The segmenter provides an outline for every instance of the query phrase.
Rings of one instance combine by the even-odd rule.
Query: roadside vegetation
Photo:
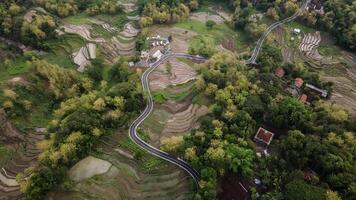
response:
[[[347,0],[324,0],[324,15],[312,10],[267,37],[255,65],[247,66],[245,62],[258,39],[271,23],[292,16],[300,7],[302,2],[290,0],[273,1],[263,0],[253,3],[243,0],[137,0],[137,10],[126,12],[125,4],[119,4],[113,0],[40,0],[26,1],[5,0],[0,2],[0,112],[0,161],[0,168],[25,158],[32,156],[12,178],[19,183],[17,195],[26,200],[44,199],[54,193],[72,193],[81,198],[148,199],[176,199],[214,200],[235,192],[225,187],[230,177],[236,183],[243,182],[247,187],[250,199],[292,199],[336,200],[356,198],[356,149],[356,120],[350,111],[332,102],[333,94],[340,95],[339,81],[327,82],[337,75],[342,82],[346,73],[352,74],[354,60],[351,53],[346,56],[343,48],[355,51],[356,40],[355,3]],[[154,34],[172,39],[172,50],[207,57],[207,61],[203,63],[185,59],[173,59],[159,66],[149,77],[155,108],[138,131],[141,138],[152,145],[187,161],[201,175],[196,192],[188,174],[163,160],[153,156],[136,145],[126,134],[131,122],[144,109],[146,98],[142,92],[140,76],[144,69],[132,67],[130,62],[140,60],[140,51],[149,49],[147,37]],[[297,27],[305,34],[320,28],[335,37],[319,47],[321,56],[337,57],[337,63],[321,69],[304,59],[297,49],[303,39],[291,31]],[[68,173],[73,166],[89,154],[108,161],[114,166],[109,172],[78,183],[69,180]],[[86,45],[95,42],[95,56],[81,73],[75,70],[76,65],[73,61],[73,53]],[[306,91],[305,82],[327,91],[327,97],[316,96],[309,102],[300,101],[299,95],[293,95],[288,89],[292,88],[297,92]],[[253,140],[259,126],[273,131],[275,135],[266,152],[262,151]],[[355,79],[350,78],[350,85],[342,83],[342,94],[353,96]],[[69,34],[64,31],[63,25],[80,27],[85,34]],[[293,49],[289,60],[282,52],[287,49]],[[294,82],[301,78],[305,83],[297,89]],[[284,72],[283,77],[278,77],[275,72],[281,68]],[[0,187],[0,196],[4,193]],[[87,36],[85,30],[90,30]]]

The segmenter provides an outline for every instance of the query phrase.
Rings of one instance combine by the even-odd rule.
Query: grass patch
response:
[[[73,62],[71,56],[73,52],[81,47],[85,46],[86,42],[79,36],[75,34],[65,34],[57,39],[51,40],[47,42],[47,45],[50,49],[49,53],[44,55],[45,56],[41,56],[41,58],[46,60],[50,63],[52,64],[56,64],[62,67],[69,68],[76,68],[76,66]]]
[[[63,19],[63,22],[66,23],[77,25],[81,25],[85,24],[89,22],[89,15],[85,12],[83,12],[79,14],[74,16],[70,16]]]
[[[19,56],[12,60],[9,61],[11,62],[7,65],[4,64],[6,63],[0,62],[0,81],[2,81],[10,79],[16,76],[18,76],[26,73],[29,71],[29,67],[26,62],[27,61],[25,57],[21,56]]]
[[[199,34],[200,35],[204,34],[205,35],[209,35],[215,39],[217,43],[221,43],[222,41],[227,39],[229,40],[233,40],[233,41],[238,49],[247,48],[250,43],[250,39],[249,41],[247,34],[242,31],[235,30],[227,23],[223,23],[215,25],[213,28],[209,29],[204,23],[194,20],[189,19],[175,24],[176,27],[190,30],[195,32]]]
[[[178,102],[183,100],[193,92],[193,90],[178,92],[180,93],[171,93],[165,90],[161,90],[159,91],[155,91],[153,92],[153,96],[157,98],[158,96],[159,98],[159,100],[164,99],[164,102],[168,100],[178,101],[176,102]]]
[[[150,114],[148,118],[144,121],[141,127],[142,129],[154,134],[161,134],[164,128],[167,121],[171,115],[170,113],[163,109],[154,109],[153,113]]]
[[[209,98],[207,98],[203,93],[199,93],[199,94],[195,96],[192,100],[192,103],[195,104],[208,106],[213,103],[212,102]]]
[[[299,23],[300,22],[295,21],[291,21],[291,22],[285,24],[286,28],[290,30],[288,31],[290,31],[295,28],[297,28],[301,30],[301,32],[307,33],[308,32],[315,32],[315,29],[311,28]]]
[[[119,145],[120,147],[128,150],[134,154],[134,155],[138,156],[138,160],[141,162],[140,167],[147,172],[150,172],[159,168],[163,166],[161,165],[167,164],[163,160],[150,154],[131,141],[132,140],[126,137],[119,140]]]
[[[104,21],[110,24],[115,27],[120,28],[122,28],[128,21],[127,17],[126,17],[125,13],[120,13],[122,14],[113,15],[105,14],[101,14],[94,17],[98,18],[100,20]]]
[[[152,94],[154,102],[159,104],[163,104],[164,103],[168,100],[164,95],[164,94],[157,92],[158,93],[154,92]]]
[[[10,152],[9,151],[4,145],[0,144],[0,166],[2,166],[7,163],[5,162],[8,160]]]
[[[318,47],[318,51],[319,51],[321,55],[326,56],[339,56],[343,55],[341,53],[341,49],[338,47],[334,45],[327,45],[323,46],[325,45]]]

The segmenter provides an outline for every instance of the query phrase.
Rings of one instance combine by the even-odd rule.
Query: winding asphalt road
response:
[[[170,53],[163,55],[160,59],[155,62],[150,64],[148,69],[144,72],[141,78],[142,83],[144,92],[147,92],[148,96],[148,103],[145,109],[141,114],[131,125],[129,129],[129,135],[132,141],[145,150],[151,154],[161,158],[180,167],[190,174],[197,184],[199,180],[199,173],[191,166],[186,162],[178,157],[173,156],[165,152],[158,149],[147,143],[140,138],[137,133],[137,129],[142,123],[151,113],[154,105],[153,100],[149,86],[148,81],[148,77],[161,63],[170,58],[177,58],[177,57],[190,59],[200,61],[206,61],[206,58],[183,53]],[[248,64],[254,64],[264,41],[268,34],[277,27],[283,24],[293,20],[301,14],[306,7],[309,0],[307,0],[299,10],[292,16],[280,21],[274,23],[267,28],[267,29],[259,39],[250,58],[245,62]]]
[[[142,140],[137,133],[137,129],[148,116],[149,116],[153,109],[153,100],[149,86],[148,81],[148,77],[152,71],[154,71],[161,63],[170,58],[177,58],[177,57],[190,59],[200,61],[206,61],[206,59],[200,56],[195,56],[187,54],[181,53],[170,53],[163,55],[160,59],[155,62],[150,64],[148,69],[144,72],[141,79],[144,91],[148,93],[148,103],[145,109],[141,114],[131,125],[129,129],[129,135],[132,141],[142,148],[147,151],[151,154],[161,158],[178,166],[183,169],[190,174],[196,183],[197,183],[199,179],[199,175],[197,171],[186,162],[178,157],[173,156],[156,148]]]
[[[260,38],[259,38],[251,56],[247,61],[246,59],[246,64],[256,64],[256,60],[261,49],[263,43],[269,33],[279,26],[291,21],[295,19],[300,15],[301,15],[304,10],[306,9],[308,4],[310,0],[308,0],[304,2],[302,6],[296,13],[289,17],[277,22],[275,22],[268,27]]]

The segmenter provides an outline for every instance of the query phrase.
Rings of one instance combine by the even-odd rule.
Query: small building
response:
[[[149,52],[147,51],[142,51],[140,56],[141,60],[143,60],[147,61],[149,58]]]
[[[320,94],[320,96],[324,97],[325,99],[328,95],[328,92],[326,90],[320,89],[316,87],[313,85],[306,83],[306,84],[305,86],[310,89],[314,91],[315,91]]]
[[[154,58],[158,60],[163,56],[162,52],[159,50],[158,50],[151,56]]]
[[[297,88],[301,88],[304,82],[305,81],[301,78],[296,78],[294,84]]]
[[[307,101],[308,96],[307,95],[303,93],[304,94],[300,95],[301,96],[297,99],[301,102],[304,103],[308,102]]]
[[[275,70],[275,75],[280,78],[282,78],[285,74],[285,70],[282,68],[280,67]]]
[[[260,127],[257,132],[254,138],[254,141],[259,143],[260,144],[261,144],[266,147],[270,144],[273,138],[274,134],[274,133],[271,132],[261,127]]]
[[[301,33],[301,29],[297,28],[294,28],[293,31],[294,34],[299,35]]]
[[[132,62],[127,63],[129,64],[129,67],[134,67],[135,65],[135,63],[131,61]]]

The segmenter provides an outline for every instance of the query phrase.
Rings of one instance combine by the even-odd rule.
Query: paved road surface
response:
[[[164,55],[157,61],[151,64],[147,70],[143,74],[141,79],[144,91],[148,93],[148,103],[145,109],[141,114],[131,125],[129,129],[129,135],[132,141],[138,145],[145,150],[154,155],[174,164],[178,166],[183,169],[190,174],[196,183],[197,183],[199,179],[199,175],[197,171],[186,162],[181,159],[171,155],[156,148],[147,143],[140,138],[137,133],[137,129],[148,116],[149,116],[153,109],[153,101],[148,81],[148,77],[152,71],[154,71],[161,63],[170,58],[175,58],[179,57],[184,58],[201,61],[205,61],[206,59],[202,57],[181,53],[169,53]]]
[[[148,93],[148,103],[145,109],[141,114],[131,125],[129,129],[129,135],[132,141],[145,150],[153,155],[161,158],[176,165],[183,169],[190,174],[196,183],[199,181],[199,173],[195,169],[182,159],[178,158],[160,150],[147,143],[140,138],[137,133],[137,129],[142,123],[151,113],[153,109],[153,100],[149,86],[148,77],[152,71],[154,71],[161,63],[170,58],[178,58],[176,57],[184,58],[201,61],[207,60],[203,57],[191,55],[183,53],[168,53],[155,62],[150,64],[148,69],[144,72],[141,79],[144,91]],[[288,22],[293,20],[300,15],[301,12],[306,8],[308,0],[307,0],[299,10],[292,16],[280,21],[274,23],[270,26],[266,30],[258,41],[252,54],[250,58],[245,62],[248,64],[254,64],[265,39],[272,30],[281,25]]]

